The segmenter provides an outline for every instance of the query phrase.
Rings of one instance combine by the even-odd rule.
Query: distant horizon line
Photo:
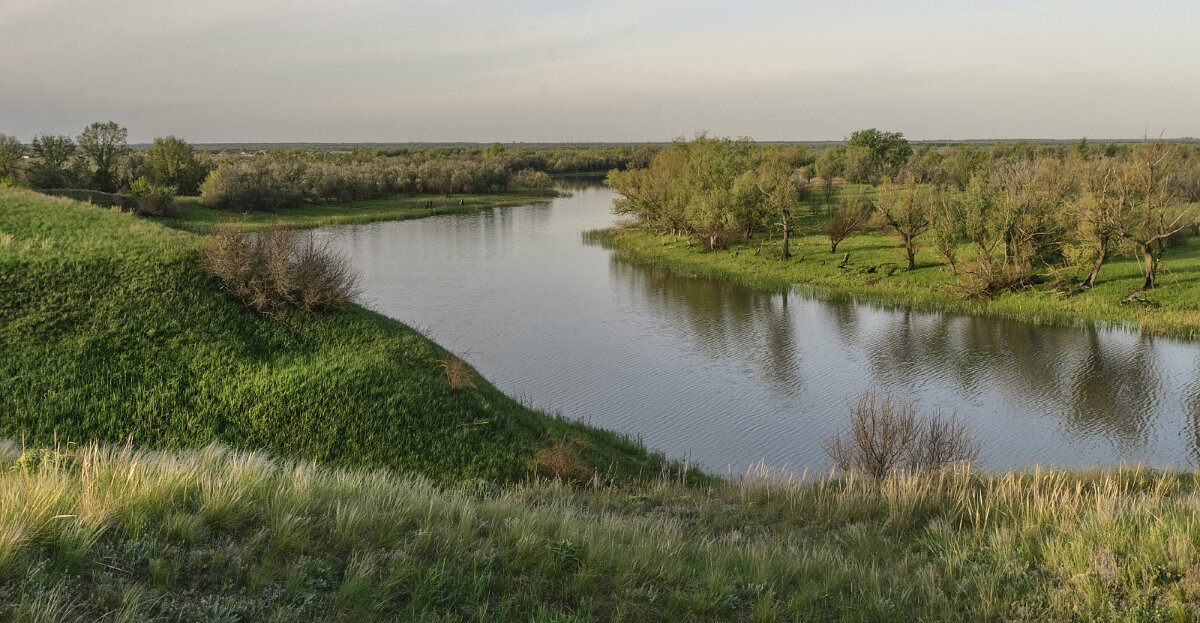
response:
[[[316,141],[302,140],[268,141],[189,141],[193,146],[218,147],[308,146],[398,147],[433,147],[488,146],[495,144],[506,146],[602,146],[609,145],[616,146],[641,145],[658,146],[670,144],[673,140],[550,141]],[[1089,142],[1110,143],[1137,143],[1148,138],[1104,138],[1083,136],[1070,138],[1041,138],[1021,137],[999,138],[960,138],[908,139],[910,143],[977,143],[984,144],[1021,141],[1046,144],[1074,143],[1083,138]],[[847,139],[772,140],[763,140],[746,137],[758,143],[770,144],[823,145],[844,143]],[[1157,139],[1172,142],[1200,142],[1200,137],[1182,136]],[[128,142],[131,147],[150,146],[153,141]]]

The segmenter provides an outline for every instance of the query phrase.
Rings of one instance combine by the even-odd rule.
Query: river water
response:
[[[1069,329],[815,299],[798,294],[763,294],[722,282],[683,278],[622,262],[610,251],[584,242],[580,233],[610,225],[613,191],[597,184],[569,187],[573,195],[546,203],[420,220],[328,228],[318,231],[360,269],[366,306],[418,328],[465,359],[502,390],[533,405],[639,438],[649,447],[720,473],[739,473],[761,460],[774,467],[829,469],[820,441],[845,424],[849,404],[866,387],[959,414],[983,443],[982,465],[995,469],[1034,465],[1087,466],[1125,461],[1186,468],[1197,463],[1200,414],[1200,344],[1115,328]]]

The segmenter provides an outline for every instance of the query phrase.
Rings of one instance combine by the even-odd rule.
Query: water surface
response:
[[[361,271],[366,306],[417,327],[466,359],[505,393],[599,426],[638,436],[650,447],[720,472],[739,472],[761,459],[774,466],[829,468],[819,440],[844,424],[848,405],[864,388],[876,388],[966,417],[984,446],[984,465],[995,468],[1047,464],[1082,466],[1129,461],[1184,468],[1198,459],[1196,419],[1200,418],[1200,344],[1112,328],[1080,329],[1047,328],[999,320],[881,308],[860,303],[819,301],[796,294],[763,294],[722,282],[682,278],[619,261],[610,251],[582,242],[581,232],[609,225],[612,190],[596,185],[578,185],[571,196],[543,204],[401,222],[338,227],[321,230]]]

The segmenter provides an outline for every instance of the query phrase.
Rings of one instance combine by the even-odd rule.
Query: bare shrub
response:
[[[209,239],[203,250],[202,259],[205,268],[220,279],[226,290],[253,311],[275,318],[290,308],[310,313],[317,313],[341,309],[349,305],[358,293],[357,278],[347,259],[315,239],[311,232],[298,232],[278,227],[250,235],[235,223],[221,226]]]
[[[842,197],[839,207],[824,223],[824,231],[831,244],[831,253],[836,253],[838,244],[847,238],[863,229],[866,225],[870,216],[869,205],[859,197]]]
[[[534,460],[535,465],[540,466],[552,479],[578,484],[590,481],[594,474],[594,469],[581,459],[576,448],[580,441],[575,439],[570,440],[564,439],[547,448],[540,450]]]
[[[963,299],[987,299],[999,293],[1024,289],[1033,283],[1033,276],[1029,271],[1014,264],[1005,264],[994,258],[986,258],[975,261],[961,272],[959,282],[956,286]]]
[[[443,370],[452,390],[457,391],[465,388],[476,389],[475,372],[465,361],[452,355],[449,355],[439,360],[439,365]]]
[[[969,463],[978,457],[982,445],[970,435],[966,426],[953,415],[946,416],[940,409],[930,414],[920,414],[915,403],[886,396],[881,397],[871,390],[863,393],[851,407],[849,428],[822,442],[826,453],[839,469],[846,471],[861,471],[879,480],[898,470],[910,471],[931,470],[957,463]]]

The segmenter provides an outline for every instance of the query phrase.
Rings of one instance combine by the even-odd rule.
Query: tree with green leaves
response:
[[[151,184],[164,187],[175,187],[180,195],[192,196],[198,194],[200,185],[211,168],[199,158],[194,148],[185,141],[173,136],[163,138],[155,138],[152,146],[146,151],[142,165],[144,174]]]
[[[52,135],[43,134],[33,137],[32,146],[34,154],[46,164],[52,165],[59,169],[63,168],[76,150],[76,144],[70,136],[64,135]]]
[[[17,177],[21,170],[21,162],[25,153],[25,148],[17,137],[0,133],[0,177]]]
[[[777,147],[768,151],[754,171],[755,184],[761,194],[760,201],[764,203],[782,231],[782,249],[780,259],[785,260],[791,257],[789,239],[793,221],[798,189],[794,176],[796,172],[787,154]]]
[[[929,189],[910,180],[903,186],[888,182],[878,189],[878,199],[875,204],[877,213],[884,226],[884,232],[897,238],[903,244],[908,271],[915,270],[915,254],[917,250],[917,239],[933,226],[932,202]]]
[[[93,181],[98,191],[115,192],[117,179],[116,170],[117,160],[128,151],[127,142],[128,130],[115,122],[110,121],[105,123],[95,122],[88,126],[77,138],[79,149],[91,160],[94,167]]]
[[[1123,172],[1124,183],[1131,191],[1134,207],[1122,228],[1121,235],[1134,244],[1142,256],[1144,280],[1143,285],[1135,293],[1155,288],[1157,273],[1167,246],[1167,239],[1187,226],[1188,211],[1180,206],[1173,196],[1167,181],[1176,162],[1170,145],[1161,140],[1144,142],[1136,147]]]
[[[885,132],[873,128],[854,132],[846,143],[846,176],[850,182],[876,184],[882,177],[899,169],[913,155],[913,150],[908,140],[899,132]]]

